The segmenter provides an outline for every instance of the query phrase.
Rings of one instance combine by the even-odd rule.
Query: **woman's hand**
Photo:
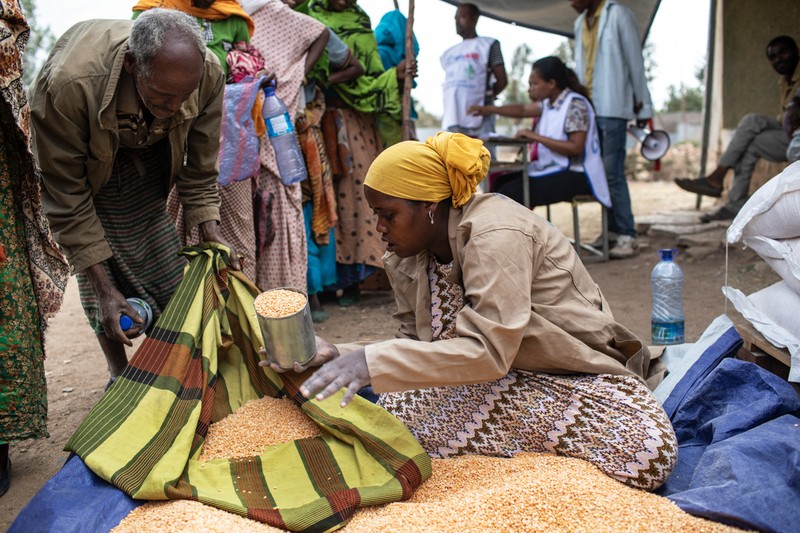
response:
[[[339,391],[342,387],[346,388],[341,404],[342,408],[348,405],[358,391],[370,383],[369,369],[367,364],[365,350],[362,348],[343,355],[326,363],[301,385],[300,391],[307,399],[313,396],[318,400],[323,400]]]
[[[311,367],[320,366],[338,357],[339,353],[337,348],[333,344],[319,336],[315,336],[317,350],[313,358],[304,365],[294,362],[292,369],[295,373],[300,373]],[[259,349],[259,354],[265,359],[260,361],[258,366],[269,367],[277,373],[282,373],[291,369],[281,367],[276,364],[266,360],[267,356],[266,350],[263,347]]]
[[[468,109],[468,115],[485,116],[490,114],[486,109],[486,107],[481,105],[471,105]]]
[[[417,77],[417,61],[414,59],[409,60],[404,58],[398,65],[396,69],[397,73],[397,78],[402,81],[409,77],[413,79]]]
[[[586,131],[577,131],[568,133],[568,140],[559,140],[541,135],[530,129],[521,129],[516,133],[515,138],[528,140],[537,142],[554,152],[564,156],[571,157],[583,156],[586,140]]]

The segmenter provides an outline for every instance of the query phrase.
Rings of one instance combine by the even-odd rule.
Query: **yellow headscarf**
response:
[[[371,164],[363,184],[375,190],[390,196],[411,200],[438,202],[452,197],[452,206],[457,208],[467,203],[474,194],[479,183],[487,176],[490,160],[490,154],[481,141],[459,133],[439,132],[433,137],[429,137],[424,144],[418,141],[406,141],[393,145],[382,152]]]

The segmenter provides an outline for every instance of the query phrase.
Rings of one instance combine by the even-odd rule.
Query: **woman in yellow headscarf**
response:
[[[378,403],[404,421],[431,456],[444,457],[469,453],[506,456],[522,451],[556,453],[586,459],[611,476],[634,487],[653,489],[661,485],[674,467],[678,445],[668,417],[649,390],[658,380],[647,347],[629,330],[615,321],[601,292],[562,233],[540,217],[504,195],[474,193],[488,170],[489,156],[481,141],[458,134],[441,132],[426,142],[406,141],[386,149],[371,165],[364,184],[365,196],[378,218],[376,229],[388,248],[383,260],[395,294],[400,327],[395,339],[358,346],[334,346],[320,339],[313,365],[323,365],[300,387],[304,395],[325,398],[343,389],[342,406],[367,384],[381,394]]]

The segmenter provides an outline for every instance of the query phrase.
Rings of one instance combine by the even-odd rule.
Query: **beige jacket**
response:
[[[81,271],[112,256],[102,225],[94,211],[93,196],[109,181],[119,143],[116,110],[118,87],[132,21],[94,20],[76,24],[59,39],[30,90],[32,137],[33,150],[43,173],[43,203],[55,238],[64,251],[74,272]],[[216,57],[207,51],[204,75],[199,86],[172,119],[168,135],[171,148],[171,186],[175,185],[184,207],[187,226],[191,227],[208,220],[219,220],[219,194],[217,186],[219,141],[223,92],[225,80]]]
[[[632,375],[643,379],[651,373],[650,351],[634,334],[615,321],[600,290],[560,231],[519,204],[501,195],[479,194],[461,209],[450,209],[449,233],[454,262],[450,280],[461,284],[465,290],[465,305],[456,318],[457,338],[432,342],[430,290],[427,275],[428,254],[424,252],[415,257],[402,259],[390,252],[384,256],[385,268],[395,293],[400,327],[396,339],[367,345],[366,353],[372,385],[377,393],[491,381],[506,375],[512,367],[533,371],[560,374],[578,373]]]

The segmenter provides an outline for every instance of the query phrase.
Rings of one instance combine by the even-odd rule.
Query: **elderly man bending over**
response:
[[[155,9],[141,15],[136,21],[95,20],[79,23],[67,31],[58,41],[31,89],[33,149],[43,173],[43,204],[55,238],[64,251],[78,280],[82,305],[106,357],[112,382],[128,363],[124,347],[142,328],[141,320],[125,298],[137,297],[147,301],[158,318],[181,279],[185,260],[176,255],[181,243],[164,207],[169,189],[175,185],[184,206],[187,226],[199,225],[205,240],[225,244],[218,231],[219,211],[217,168],[224,76],[217,58],[207,50],[198,26],[190,16],[173,10]],[[135,318],[134,327],[125,334],[118,323],[122,314]]]

